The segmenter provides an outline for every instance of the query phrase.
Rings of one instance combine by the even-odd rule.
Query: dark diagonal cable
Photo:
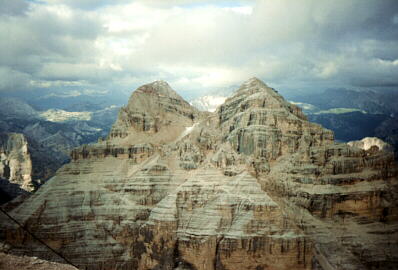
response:
[[[61,258],[68,264],[78,269],[79,268],[67,259],[61,254],[48,245],[42,240],[37,237],[27,229],[20,223],[6,212],[5,210],[0,207],[0,211],[4,214],[11,220],[15,223],[33,238],[40,243],[46,247]]]

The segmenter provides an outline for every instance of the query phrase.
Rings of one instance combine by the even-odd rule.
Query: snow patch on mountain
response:
[[[204,96],[190,101],[189,103],[193,106],[202,111],[207,111],[212,112],[216,111],[217,107],[224,103],[227,97],[221,96],[212,96],[208,95],[210,96]]]
[[[351,141],[347,143],[348,145],[352,147],[356,147],[360,148],[364,150],[369,150],[372,146],[376,146],[379,148],[378,149],[386,151],[393,151],[393,150],[392,146],[380,139],[376,137],[366,137],[361,140],[355,141]]]
[[[82,121],[87,121],[91,120],[92,116],[92,112],[86,112],[88,111],[80,112],[70,112],[59,109],[50,109],[48,110],[40,113],[40,116],[46,120],[52,122],[63,122],[75,120]]]

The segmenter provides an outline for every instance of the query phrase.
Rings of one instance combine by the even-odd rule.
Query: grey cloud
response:
[[[109,68],[98,68],[95,64],[91,63],[47,63],[42,66],[41,70],[37,73],[37,77],[42,80],[55,81],[68,81],[72,82],[79,81],[85,81],[90,83],[94,83],[101,84],[105,81],[109,80],[109,77],[119,77],[118,72],[113,70]]]
[[[85,1],[77,0],[47,0],[46,2],[49,4],[53,4],[53,3],[66,5],[71,7],[73,8],[85,10],[93,10],[106,6],[113,4],[122,4],[127,3],[132,1],[130,0],[120,0],[116,1],[112,0],[83,0]]]
[[[28,7],[29,6],[27,2],[23,0],[0,0],[0,15],[9,15],[13,16],[22,15],[27,11]]]
[[[10,68],[4,66],[0,66],[0,91],[12,91],[12,90],[16,91],[25,90],[29,89],[29,84],[31,77],[30,75],[25,73],[10,69]]]
[[[398,25],[395,19],[398,15],[398,2],[393,0],[309,1],[229,1],[222,4],[218,1],[165,1],[161,0],[131,1],[93,1],[59,0],[40,4],[32,4],[23,19],[16,16],[0,16],[0,64],[9,71],[0,73],[0,79],[11,71],[19,72],[28,88],[30,80],[43,81],[53,85],[60,81],[57,87],[78,82],[80,86],[88,85],[92,88],[132,89],[139,84],[156,79],[166,79],[177,87],[189,91],[202,89],[206,90],[237,84],[248,77],[258,76],[272,85],[287,88],[349,87],[370,88],[378,86],[393,88],[398,84]],[[254,8],[252,14],[244,14],[225,8],[229,5],[250,5]]]
[[[64,17],[60,17],[47,9],[37,8],[30,12],[24,17],[16,17],[5,19],[0,19],[0,64],[21,72],[30,74],[34,76],[48,62],[72,62],[92,61],[94,56],[93,43],[102,30],[101,25],[93,19],[83,13],[73,13]]]
[[[252,23],[257,33],[261,33],[259,38],[254,40],[253,47],[260,51],[266,51],[280,62],[294,66],[296,71],[289,74],[289,68],[284,69],[289,76],[285,76],[285,80],[293,84],[299,81],[307,81],[307,88],[315,80],[323,80],[325,84],[339,84],[343,83],[359,87],[372,87],[379,78],[380,83],[391,86],[398,82],[398,74],[395,68],[384,68],[370,63],[377,62],[378,58],[389,60],[397,60],[398,52],[397,40],[398,28],[393,23],[393,18],[398,10],[396,1],[307,1],[305,6],[302,2],[284,2],[290,4],[274,8],[269,6],[276,3],[263,1],[256,6]],[[322,66],[327,67],[329,63],[335,64],[335,73],[329,67],[330,77],[320,78]],[[368,83],[367,77],[374,77],[372,84]],[[388,77],[389,84],[381,83],[388,79],[383,77]],[[303,49],[294,50],[291,46]],[[353,65],[353,61],[362,63]],[[280,79],[275,81],[280,84]],[[265,45],[265,49],[260,49]]]
[[[102,8],[107,6],[116,5],[121,5],[131,3],[137,3],[158,8],[168,8],[176,6],[184,6],[205,5],[218,4],[221,2],[218,0],[166,0],[168,1],[162,0],[116,0],[118,1],[110,0],[87,0],[83,1],[79,0],[47,0],[48,3],[55,2],[60,4],[64,4],[75,8],[87,10],[92,10]],[[243,4],[252,3],[252,0],[242,0],[238,1],[231,1],[239,4]],[[222,4],[227,5],[229,1],[225,2],[221,1]]]

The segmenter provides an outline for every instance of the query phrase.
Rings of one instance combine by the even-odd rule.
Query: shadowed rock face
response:
[[[9,213],[38,236],[82,268],[93,269],[267,269],[395,269],[398,265],[397,169],[391,153],[377,150],[369,151],[334,142],[332,132],[308,121],[299,108],[285,101],[276,91],[254,77],[246,82],[215,113],[200,113],[180,97],[164,82],[155,82],[138,88],[133,94],[127,106],[120,111],[119,117],[107,139],[96,144],[82,147],[72,153],[72,162],[66,165],[49,181],[21,205]],[[17,254],[24,252],[49,259],[56,259],[17,228],[2,219],[3,236]]]

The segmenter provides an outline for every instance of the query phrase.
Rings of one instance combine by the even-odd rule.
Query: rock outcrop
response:
[[[123,108],[107,139],[91,145],[84,146],[73,151],[72,162],[61,168],[54,177],[21,205],[8,212],[39,238],[83,269],[195,269],[200,270],[223,269],[325,269],[393,269],[398,267],[397,167],[392,153],[381,151],[368,151],[334,142],[332,132],[308,121],[299,108],[285,101],[276,91],[254,77],[246,82],[213,113],[199,112],[182,99],[164,82],[156,82],[142,86],[134,92],[127,106]],[[45,248],[26,235],[22,229],[2,218],[2,236],[12,248],[11,252],[56,260]]]
[[[359,148],[365,150],[369,150],[373,147],[377,152],[377,150],[388,151],[393,152],[394,150],[392,146],[380,139],[376,137],[366,137],[361,140],[357,141],[351,141],[347,143],[350,146]]]
[[[2,191],[2,202],[6,201],[6,197],[13,198],[21,194],[33,191],[35,186],[32,180],[32,163],[29,151],[28,150],[28,142],[23,134],[15,133],[0,133],[0,191]]]

